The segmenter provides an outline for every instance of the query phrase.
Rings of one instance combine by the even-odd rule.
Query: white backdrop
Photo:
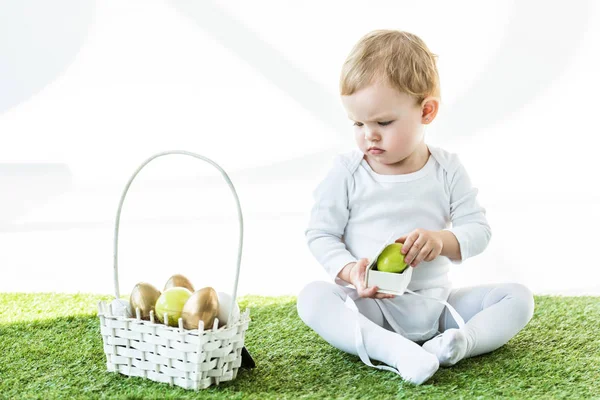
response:
[[[486,252],[452,269],[452,279],[457,286],[482,282],[513,281],[525,283],[537,293],[598,294],[600,202],[596,148],[599,133],[596,116],[600,86],[600,6],[594,1],[411,2],[407,1],[168,1],[25,0],[0,2],[0,291],[112,292],[112,244],[115,214],[121,190],[137,166],[154,152],[180,148],[208,156],[228,171],[239,193],[245,218],[245,237],[239,293],[296,294],[306,282],[327,278],[306,247],[303,234],[311,204],[311,193],[335,154],[353,147],[351,128],[336,94],[340,67],[351,46],[366,32],[380,28],[404,29],[420,35],[439,57],[443,102],[438,119],[427,130],[427,142],[458,153],[479,190],[494,234]],[[124,207],[120,245],[121,291],[127,293],[137,281],[148,281],[160,287],[173,272],[186,273],[198,287],[209,285],[231,291],[237,248],[235,209],[231,195],[216,170],[191,158],[170,155],[150,164],[134,183]]]

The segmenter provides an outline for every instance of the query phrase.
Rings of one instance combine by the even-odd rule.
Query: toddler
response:
[[[314,192],[315,200],[306,234],[308,245],[314,256],[332,278],[333,283],[320,281],[310,283],[298,294],[297,307],[300,318],[332,346],[360,357],[369,366],[369,357],[386,364],[378,368],[393,370],[408,381],[418,385],[428,380],[440,366],[451,366],[463,359],[492,351],[502,346],[526,326],[533,314],[534,304],[532,293],[525,286],[515,283],[452,288],[448,278],[448,268],[484,251],[491,237],[491,230],[466,170],[456,155],[424,142],[424,126],[433,122],[438,111],[440,98],[439,80],[435,57],[420,38],[407,32],[381,30],[368,33],[355,46],[344,63],[340,84],[342,102],[352,123],[358,150],[337,157],[332,168]],[[392,232],[399,233],[396,242],[402,243],[406,262],[414,269],[407,293],[400,296],[378,293],[378,287],[365,287],[364,278],[368,261]],[[455,310],[465,322],[457,323],[450,313]]]

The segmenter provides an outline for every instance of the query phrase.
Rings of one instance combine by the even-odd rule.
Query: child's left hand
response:
[[[441,254],[443,247],[443,241],[439,232],[421,229],[417,229],[412,232],[399,238],[394,242],[399,243],[403,243],[402,252],[405,256],[405,262],[414,268],[422,261],[431,261]]]

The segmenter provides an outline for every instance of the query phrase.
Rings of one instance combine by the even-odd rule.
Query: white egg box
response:
[[[371,258],[365,274],[365,287],[378,286],[378,293],[383,293],[396,295],[400,295],[404,294],[409,284],[412,277],[412,272],[413,268],[409,266],[401,273],[395,273],[385,272],[377,270],[377,260],[379,256],[388,245],[394,243],[394,241],[389,241],[393,238],[393,234],[381,247],[375,256]]]

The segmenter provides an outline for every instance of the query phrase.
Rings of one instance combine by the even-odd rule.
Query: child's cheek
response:
[[[364,136],[365,135],[361,132],[355,134],[355,140],[358,146],[363,152],[366,151],[367,147],[366,146],[366,142]]]

